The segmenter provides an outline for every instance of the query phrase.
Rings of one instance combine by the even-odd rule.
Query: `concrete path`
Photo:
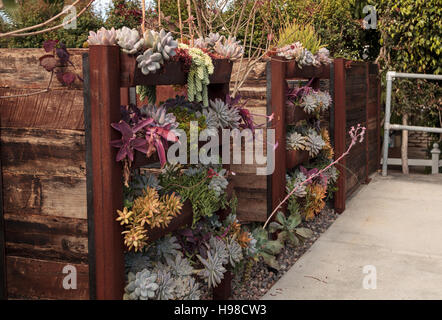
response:
[[[442,175],[433,176],[425,175],[413,175],[406,177],[400,174],[392,174],[387,177],[375,176],[370,184],[362,187],[347,203],[347,209],[296,263],[270,290],[262,299],[442,299]],[[363,289],[364,277],[369,284],[375,284],[367,280],[374,278],[373,267],[368,267],[368,273],[363,273],[364,266],[370,265],[376,267],[376,289]]]

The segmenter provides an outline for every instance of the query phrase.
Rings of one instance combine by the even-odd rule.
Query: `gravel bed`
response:
[[[311,246],[328,227],[336,220],[339,215],[334,212],[334,209],[325,208],[313,221],[306,222],[302,222],[300,226],[309,228],[314,232],[313,236],[302,244],[295,247],[291,245],[287,244],[280,254],[276,257],[281,269],[277,270],[270,268],[261,261],[254,265],[250,275],[250,281],[245,281],[239,277],[235,278],[232,284],[232,300],[256,300],[261,298],[285,273]]]

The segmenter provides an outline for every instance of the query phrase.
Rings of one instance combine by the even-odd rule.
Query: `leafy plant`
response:
[[[262,257],[264,262],[271,267],[277,270],[279,269],[279,265],[277,261],[275,256],[280,253],[284,246],[282,242],[278,240],[269,240],[267,231],[261,227],[257,227],[252,231],[252,235],[255,240],[256,238],[256,254],[258,257]]]
[[[297,245],[302,242],[306,239],[311,237],[313,233],[309,228],[298,227],[302,220],[301,215],[297,212],[292,212],[287,218],[282,212],[278,212],[274,221],[269,224],[269,231],[273,233],[278,232],[278,238],[281,242],[288,241],[293,245]]]
[[[280,29],[278,36],[278,40],[277,44],[279,48],[299,41],[303,46],[305,48],[313,54],[316,54],[323,45],[315,30],[313,26],[309,24],[298,24],[296,20],[293,20],[291,23],[285,24],[285,26]]]
[[[217,211],[222,208],[226,208],[229,202],[225,193],[218,196],[216,192],[209,187],[210,181],[208,169],[203,170],[193,175],[187,175],[179,169],[173,169],[174,167],[170,165],[167,165],[159,177],[161,185],[162,185],[165,191],[177,191],[184,201],[188,199],[192,205],[194,222],[193,225],[202,217],[210,217]],[[180,168],[180,166],[175,166],[175,168]]]
[[[77,78],[82,80],[78,75],[72,72],[66,70],[68,65],[75,66],[70,59],[70,54],[67,50],[66,46],[64,43],[57,40],[48,40],[44,42],[43,47],[46,53],[46,54],[40,57],[39,60],[40,64],[46,71],[51,72],[51,81],[54,74],[55,74],[58,81],[63,85],[69,86],[73,84]],[[48,86],[49,88],[50,82]]]

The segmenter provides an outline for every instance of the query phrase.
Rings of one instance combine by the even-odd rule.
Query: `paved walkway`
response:
[[[392,174],[387,177],[375,176],[370,184],[362,187],[347,203],[347,209],[334,223],[272,288],[262,299],[442,299],[442,175],[433,176],[425,175],[411,175],[407,177],[400,174]],[[376,289],[363,289],[364,277],[374,275],[372,268],[368,274],[363,274],[363,267],[372,264],[376,269]]]

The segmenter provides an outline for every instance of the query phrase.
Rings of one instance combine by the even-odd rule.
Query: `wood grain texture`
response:
[[[25,215],[21,214],[4,214],[6,232],[5,236],[6,242],[6,252],[8,256],[18,256],[36,259],[77,263],[87,263],[88,253],[88,238],[87,220],[81,219],[77,219],[45,216],[30,214]]]
[[[84,130],[83,107],[83,98],[82,91],[78,90],[51,90],[50,92],[24,97],[20,97],[5,99],[0,99],[0,119],[2,127],[48,128],[63,129]],[[0,88],[0,96],[7,96],[29,93],[29,89],[10,89]]]
[[[0,88],[38,89],[46,89],[50,77],[50,73],[40,66],[39,58],[45,54],[46,54],[43,48],[37,49],[11,48],[11,49],[2,48],[0,51],[0,75]],[[82,63],[81,53],[87,52],[87,49],[67,49],[71,55],[71,60],[75,66],[75,70],[70,66],[70,71],[76,71],[81,77]],[[51,87],[53,89],[61,89],[66,90],[66,87],[63,87],[54,77]],[[82,85],[81,81],[76,80],[71,87],[73,89],[82,89]]]
[[[93,173],[89,177],[92,181],[92,211],[94,222],[94,231],[95,254],[96,299],[121,299],[124,286],[124,269],[123,240],[121,236],[122,229],[115,221],[117,216],[116,209],[120,210],[123,206],[122,183],[122,169],[121,164],[115,161],[117,149],[110,146],[110,140],[119,139],[119,133],[110,126],[111,123],[119,121],[121,117],[120,112],[120,52],[118,46],[91,46],[89,51],[90,103],[88,114],[90,114],[90,129],[86,133],[92,147],[91,152],[91,167],[86,168]]]
[[[7,275],[8,297],[14,299],[49,299],[68,300],[72,299],[77,300],[89,299],[88,266],[84,264],[75,264],[63,262],[50,261],[11,256],[7,256]],[[67,290],[63,288],[63,280],[68,274],[63,272],[63,268],[67,265],[71,265],[76,268],[77,276],[77,289]]]

